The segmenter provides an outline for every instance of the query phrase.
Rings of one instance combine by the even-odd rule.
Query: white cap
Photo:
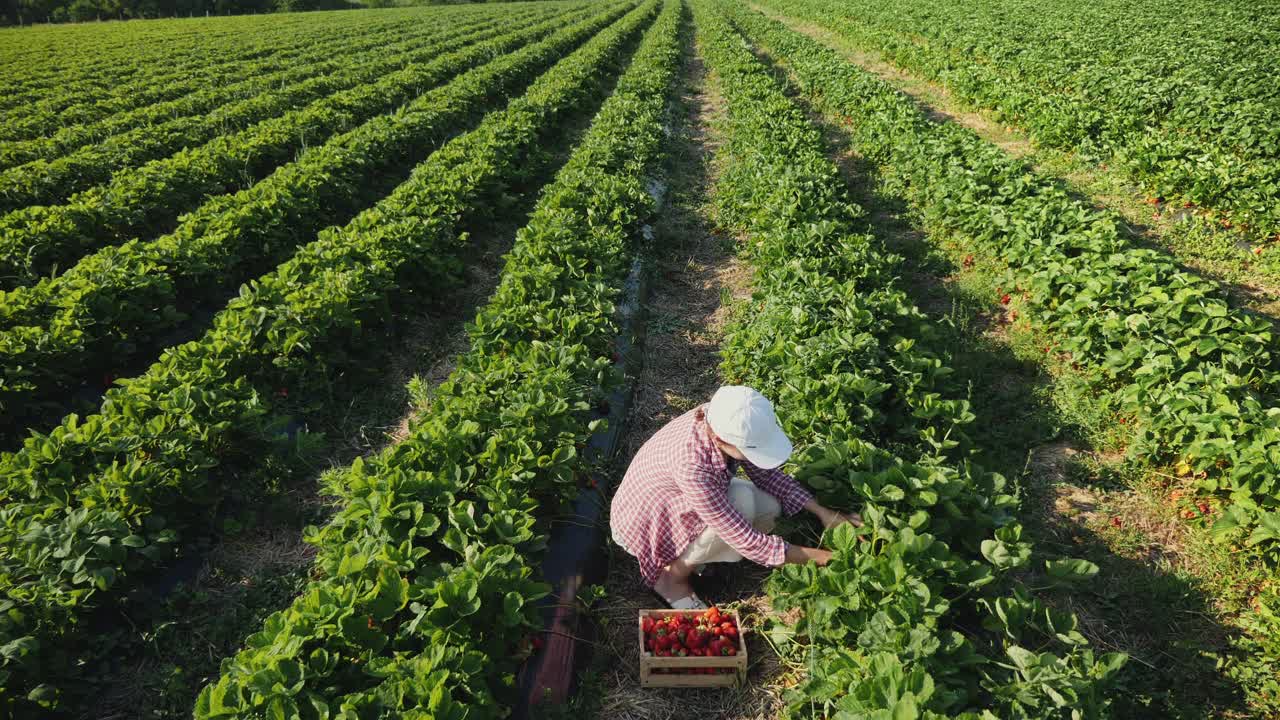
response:
[[[792,443],[780,427],[770,401],[754,389],[744,386],[721,386],[713,396],[706,412],[707,422],[715,434],[724,441],[737,447],[752,464],[763,469],[771,469],[779,466],[787,460],[793,449]]]

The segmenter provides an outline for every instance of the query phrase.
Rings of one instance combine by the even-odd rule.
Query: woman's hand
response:
[[[860,515],[856,513],[842,513],[834,511],[829,511],[830,515],[822,521],[826,529],[831,529],[845,523],[851,524],[855,527],[861,527],[863,523]]]
[[[811,500],[804,508],[816,516],[826,529],[830,529],[845,523],[849,523],[856,527],[860,527],[864,524],[858,513],[843,513],[832,510],[820,504],[815,500]]]
[[[818,566],[825,566],[831,559],[833,555],[831,551],[818,548],[811,548],[797,545],[789,544],[786,549],[785,562],[792,564],[804,564],[810,561],[814,561]]]

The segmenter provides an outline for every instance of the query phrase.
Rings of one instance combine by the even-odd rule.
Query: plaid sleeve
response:
[[[792,515],[799,512],[814,496],[792,477],[778,469],[765,470],[758,467],[749,462],[742,462],[743,469],[747,476],[757,487],[778,499],[786,515]]]
[[[775,567],[785,563],[786,544],[781,538],[758,531],[732,506],[724,489],[716,483],[716,478],[709,473],[695,466],[686,469],[676,474],[675,479],[678,489],[701,520],[731,547],[745,558],[763,566]]]

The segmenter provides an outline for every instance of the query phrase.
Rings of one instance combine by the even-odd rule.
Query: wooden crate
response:
[[[717,687],[740,686],[745,682],[748,663],[747,650],[744,639],[745,630],[736,611],[729,611],[721,614],[732,619],[739,630],[737,639],[738,651],[735,656],[709,657],[658,657],[647,653],[644,647],[643,619],[648,616],[664,617],[674,615],[696,616],[704,612],[697,610],[679,610],[660,609],[639,611],[637,623],[638,647],[640,658],[640,687]],[[704,675],[654,673],[659,669],[707,668],[732,669],[732,673]]]

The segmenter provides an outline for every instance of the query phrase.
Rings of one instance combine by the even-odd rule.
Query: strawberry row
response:
[[[430,62],[445,52],[457,51],[479,41],[510,32],[508,20],[539,21],[553,14],[536,10],[510,19],[482,21],[475,26],[459,24],[447,28],[423,44],[417,39],[391,44],[386,39],[374,40],[370,51],[343,56],[327,65],[313,64],[284,72],[285,77],[254,79],[247,97],[206,114],[181,116],[168,119],[174,108],[156,108],[158,124],[146,125],[110,138],[99,144],[88,144],[64,156],[32,162],[0,172],[0,211],[7,212],[29,206],[61,202],[77,192],[110,180],[112,176],[151,161],[302,108],[332,94],[365,85],[417,63]],[[182,100],[182,104],[208,102],[210,97],[224,97],[220,88]],[[335,71],[306,79],[324,70]]]
[[[859,507],[865,527],[840,526],[828,538],[835,556],[827,566],[783,566],[766,584],[776,611],[800,610],[797,624],[773,636],[806,639],[782,645],[809,669],[806,680],[787,694],[788,709],[795,717],[1007,717],[1042,718],[1106,716],[1106,687],[1125,660],[1122,655],[1095,656],[1071,614],[1048,609],[1029,593],[1019,577],[1031,567],[1032,549],[1011,512],[1017,507],[1002,478],[971,464],[961,446],[964,426],[973,420],[965,400],[947,397],[946,364],[927,349],[931,324],[896,285],[896,260],[867,232],[818,131],[790,100],[723,14],[735,8],[694,3],[701,48],[725,98],[725,141],[716,149],[719,174],[713,196],[719,219],[747,238],[743,247],[755,267],[755,293],[727,331],[724,376],[773,391],[787,432],[800,441],[797,476],[834,507]],[[1054,560],[1040,566],[1051,581],[1088,578],[1097,568],[1082,561]]]
[[[234,63],[242,77],[220,82],[208,82],[202,77],[196,86],[186,88],[172,99],[147,103],[128,111],[106,112],[96,121],[74,122],[65,119],[63,113],[52,113],[55,133],[33,139],[0,141],[0,167],[11,168],[38,160],[53,161],[88,145],[114,143],[119,146],[125,137],[134,142],[144,142],[149,138],[143,131],[172,133],[184,127],[174,123],[191,115],[213,111],[228,105],[250,101],[263,92],[279,91],[311,78],[332,74],[354,63],[369,61],[360,54],[379,47],[394,57],[420,48],[423,41],[434,43],[449,30],[461,36],[464,30],[498,22],[498,18],[478,18],[470,20],[459,18],[442,26],[415,30],[396,26],[376,33],[361,33],[354,37],[325,38],[323,42],[310,41],[304,49],[271,57],[255,63]],[[220,114],[225,131],[247,124],[224,110]],[[78,185],[57,191],[60,198],[105,178],[100,177],[91,182],[79,181]],[[190,144],[199,144],[221,132],[191,139]],[[5,201],[11,207],[25,204],[11,198]],[[42,197],[25,203],[49,202]],[[93,108],[100,108],[106,103],[90,103]],[[104,169],[113,170],[124,165],[118,164]],[[202,125],[195,125],[195,132],[201,132]],[[398,67],[390,64],[384,72]]]
[[[307,62],[328,57],[335,50],[354,43],[366,45],[368,40],[379,37],[384,42],[411,33],[415,26],[406,20],[376,29],[356,27],[337,32],[332,28],[320,27],[279,37],[273,32],[275,50],[258,58],[246,60],[231,53],[194,74],[189,71],[174,72],[168,65],[159,65],[154,72],[133,82],[116,85],[106,94],[76,92],[69,88],[6,113],[4,126],[0,131],[0,159],[9,158],[8,147],[19,141],[36,139],[69,130],[78,131],[99,121],[134,116],[149,107],[212,89],[211,85],[222,87],[296,66],[299,61]],[[105,133],[97,132],[88,137],[101,137]],[[155,113],[154,118],[165,117]]]
[[[416,98],[424,89],[513,47],[523,35],[518,29],[485,43],[450,52],[422,65],[413,64],[373,82],[329,96],[302,108],[175,154],[114,175],[110,181],[75,195],[64,205],[27,207],[0,217],[0,287],[13,287],[30,282],[94,248],[118,244],[134,236],[168,230],[180,213],[202,203],[209,195],[219,195],[248,186],[320,139],[349,129]]]
[[[738,22],[794,72],[799,83],[821,108],[846,118],[849,135],[860,152],[882,164],[927,221],[957,233],[985,255],[999,259],[1009,267],[1008,288],[1033,321],[1056,339],[1062,358],[1103,372],[1122,418],[1133,431],[1130,454],[1159,461],[1184,461],[1202,475],[1202,488],[1227,496],[1232,503],[1216,531],[1280,551],[1280,409],[1280,358],[1274,350],[1275,332],[1266,320],[1232,308],[1222,288],[1184,269],[1160,252],[1130,247],[1118,220],[1083,203],[970,132],[952,124],[933,124],[890,86],[842,60],[835,52],[756,13],[739,13]]]
[[[0,406],[8,414],[0,429],[8,436],[62,406],[54,401],[96,374],[116,375],[137,358],[165,343],[165,334],[187,323],[186,312],[224,301],[231,289],[258,269],[286,259],[296,246],[325,226],[343,221],[396,184],[432,147],[472,121],[509,92],[517,90],[562,54],[569,40],[559,36],[514,52],[515,48],[563,26],[566,18],[557,18],[440,59],[435,68],[438,73],[497,55],[496,59],[416,99],[397,113],[378,117],[311,150],[251,188],[210,201],[185,218],[176,231],[150,242],[134,242],[107,248],[85,258],[60,277],[4,294],[4,329],[0,333]],[[592,17],[579,27],[593,27],[609,18]]]
[[[344,22],[333,16],[250,18],[246,17],[219,19],[217,27],[172,23],[131,24],[132,28],[110,28],[126,31],[112,34],[108,26],[93,26],[46,28],[51,40],[48,57],[14,62],[5,74],[11,92],[0,98],[0,111],[6,111],[3,117],[20,116],[27,108],[54,96],[62,99],[53,107],[64,107],[83,98],[100,97],[150,76],[166,81],[199,72],[229,58],[250,62],[278,52],[280,39],[308,33],[346,33],[348,26],[379,27],[409,19],[402,13],[381,17],[375,14],[362,18],[349,18]],[[33,45],[44,33],[34,29],[21,31],[24,37],[15,46]],[[114,35],[119,42],[109,49],[94,46]],[[67,41],[67,35],[78,35],[75,41]],[[156,76],[158,66],[165,75]]]
[[[644,179],[661,151],[668,91],[679,61],[680,2],[668,2],[616,88],[556,181],[547,189],[505,266],[501,286],[472,329],[473,344],[405,442],[366,463],[359,463],[333,476],[329,485],[345,506],[331,523],[310,538],[319,547],[317,578],[290,607],[272,616],[239,654],[224,661],[222,677],[203,691],[196,708],[197,719],[252,717],[275,705],[292,718],[296,708],[324,707],[383,717],[429,703],[432,717],[506,718],[522,642],[539,618],[531,601],[547,593],[546,585],[529,581],[544,541],[536,514],[548,515],[582,466],[574,446],[586,440],[595,424],[588,421],[591,401],[617,378],[609,367],[611,339],[617,330],[612,303],[626,271],[636,224],[653,210]]]
[[[1151,195],[1216,210],[1258,238],[1280,237],[1280,112],[1273,99],[1244,96],[1230,86],[1244,83],[1236,75],[1208,87],[1187,79],[1189,54],[1157,62],[1157,70],[1131,63],[1115,65],[1098,63],[1093,57],[1063,58],[1060,38],[1038,42],[1019,36],[1019,44],[1000,62],[977,56],[973,47],[993,38],[1011,37],[1004,9],[987,25],[976,28],[952,27],[965,19],[933,15],[925,41],[913,37],[919,26],[897,16],[877,0],[846,7],[834,18],[825,4],[808,0],[776,0],[769,7],[828,26],[858,44],[882,51],[893,63],[941,83],[973,106],[996,109],[1005,121],[1022,125],[1039,143],[1075,152],[1084,149],[1124,169]],[[1255,42],[1257,53],[1274,53],[1280,37]],[[1259,82],[1273,86],[1271,68],[1264,65],[1255,68]],[[1039,8],[1019,11],[1038,21]],[[1237,37],[1219,44],[1229,48]]]
[[[657,11],[652,3],[629,12],[538,80],[524,97],[432,155],[392,195],[342,228],[327,230],[291,260],[251,285],[219,315],[203,339],[174,348],[146,373],[110,395],[101,415],[68,423],[56,437],[56,458],[27,457],[23,488],[12,487],[1,517],[0,583],[12,608],[1,627],[5,644],[27,648],[26,654],[6,657],[4,699],[20,705],[34,687],[39,698],[57,701],[57,691],[71,688],[74,669],[59,661],[86,660],[74,654],[75,640],[88,630],[91,610],[100,613],[123,602],[153,568],[163,567],[178,546],[179,535],[206,532],[211,510],[236,487],[230,482],[235,467],[254,467],[276,439],[265,390],[284,385],[303,391],[318,391],[343,368],[359,364],[366,334],[389,316],[391,306],[403,311],[450,287],[460,270],[457,254],[466,240],[456,227],[461,217],[486,205],[508,185],[537,170],[538,141],[555,136],[562,121],[598,96],[635,36]],[[568,47],[623,13],[614,11],[557,34]],[[344,664],[341,673],[365,670]]]

